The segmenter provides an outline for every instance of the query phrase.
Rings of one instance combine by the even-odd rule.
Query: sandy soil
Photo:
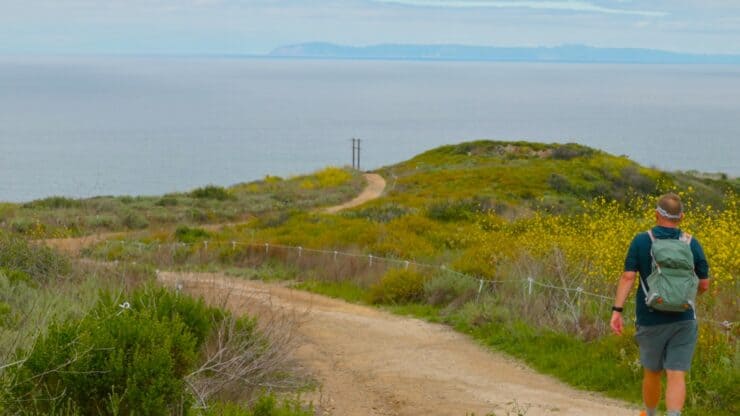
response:
[[[364,203],[377,198],[380,197],[386,185],[385,181],[380,175],[372,173],[367,173],[363,175],[369,185],[355,198],[342,204],[326,208],[323,212],[332,214],[340,211],[358,206]]]
[[[63,238],[39,240],[45,244],[62,252],[75,256],[79,255],[81,250],[86,247],[99,243],[106,240],[126,236],[132,234],[129,232],[109,232],[73,238]]]
[[[218,274],[191,274],[159,272],[159,280],[166,284],[179,285],[191,293],[208,296],[229,294],[230,298],[245,300],[229,304],[238,312],[257,311],[266,307],[297,311],[305,316],[297,330],[300,338],[295,358],[322,384],[320,401],[323,412],[337,416],[416,415],[464,415],[471,411],[481,416],[494,412],[498,415],[516,414],[514,400],[522,408],[528,408],[526,416],[555,415],[624,416],[638,414],[629,405],[589,393],[575,390],[549,377],[538,374],[525,366],[503,355],[490,352],[464,336],[445,326],[393,315],[373,308],[356,305],[274,284],[228,278]]]

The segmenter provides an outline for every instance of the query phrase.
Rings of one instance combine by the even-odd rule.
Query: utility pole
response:
[[[356,157],[356,138],[352,138],[352,168],[355,169],[356,167],[356,161],[355,163]]]

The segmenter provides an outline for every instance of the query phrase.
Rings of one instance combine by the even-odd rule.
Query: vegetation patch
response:
[[[371,287],[368,294],[370,302],[376,304],[398,304],[409,303],[421,300],[424,294],[424,285],[427,277],[422,274],[415,271],[400,269],[392,269],[383,276],[378,283]]]
[[[191,197],[202,199],[212,199],[222,201],[235,198],[224,188],[219,186],[213,185],[209,185],[204,187],[195,189],[190,194]]]

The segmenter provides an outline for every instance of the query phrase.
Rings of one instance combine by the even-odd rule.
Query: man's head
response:
[[[679,196],[674,193],[667,193],[659,198],[656,208],[656,220],[659,225],[675,226],[684,218],[683,205]]]

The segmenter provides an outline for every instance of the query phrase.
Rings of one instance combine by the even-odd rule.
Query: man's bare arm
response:
[[[625,271],[621,277],[618,286],[614,306],[622,308],[634,284],[636,277],[636,272],[632,271]],[[616,334],[621,335],[623,330],[624,323],[622,313],[614,311],[611,318],[610,325],[612,329]]]

